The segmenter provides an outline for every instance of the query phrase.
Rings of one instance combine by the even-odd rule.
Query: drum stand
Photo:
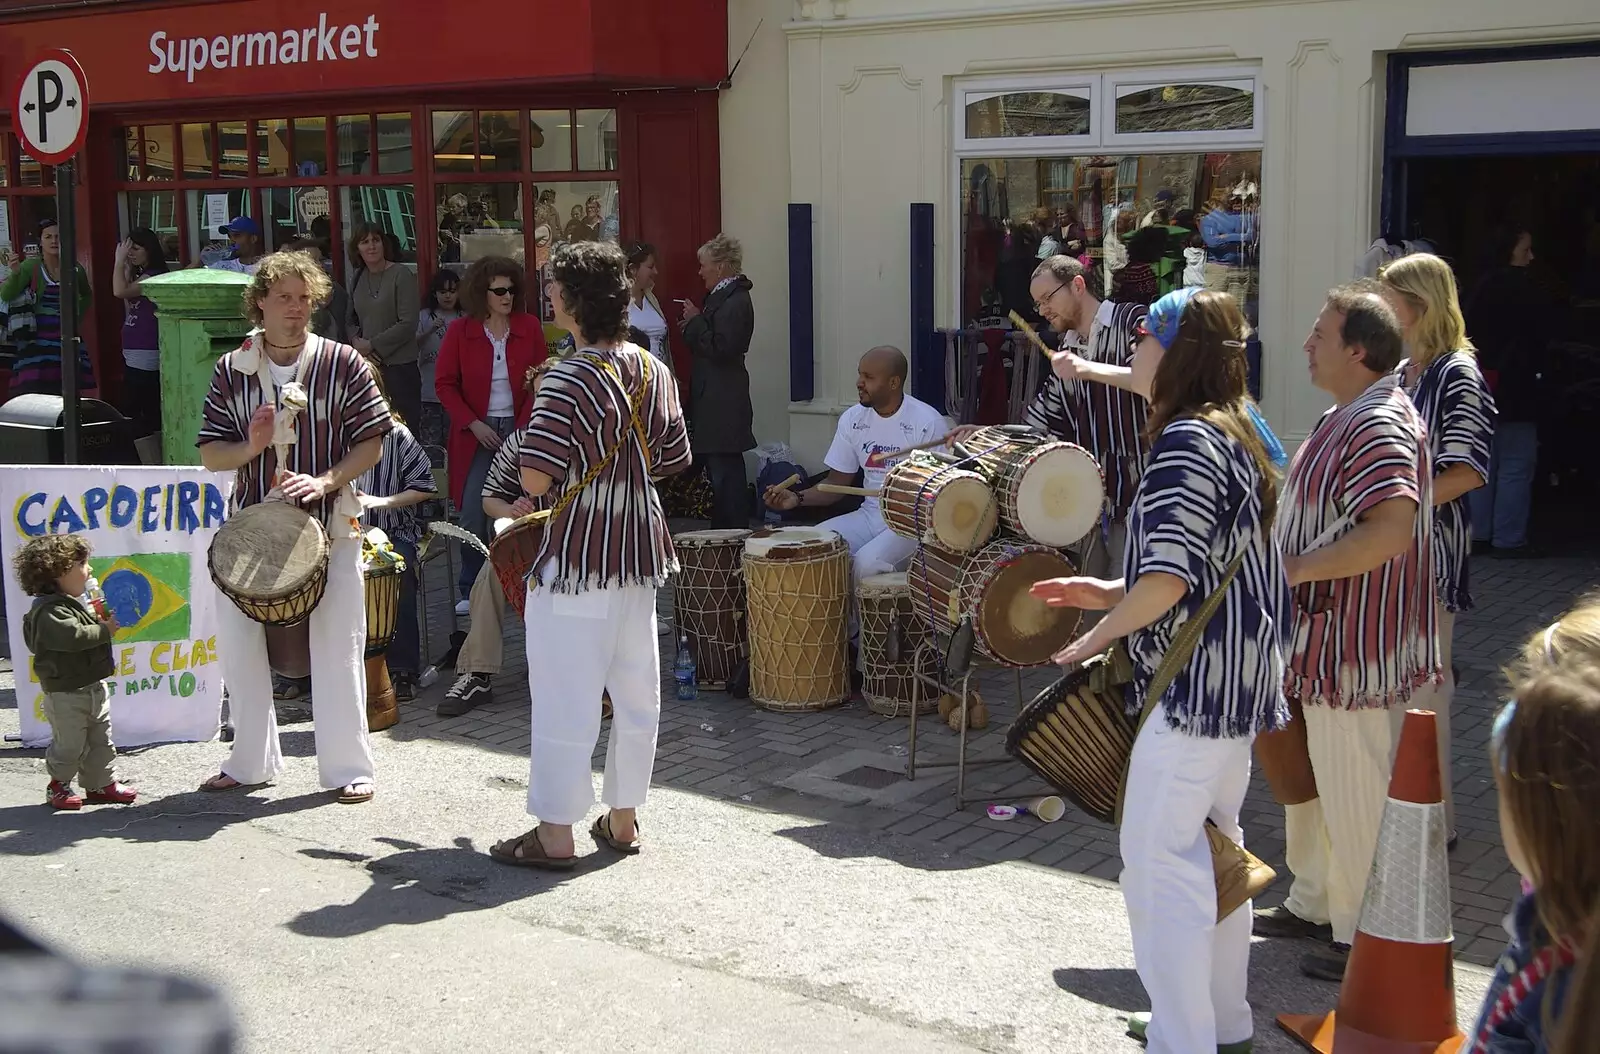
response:
[[[915,781],[917,768],[917,729],[922,689],[926,687],[941,695],[958,695],[961,718],[957,759],[952,762],[929,762],[923,764],[923,769],[957,768],[956,803],[958,810],[965,807],[965,775],[968,765],[977,766],[1010,763],[1013,759],[1008,756],[968,760],[967,753],[970,683],[974,673],[981,668],[1005,668],[973,660],[959,679],[959,687],[945,681],[942,650],[926,640],[918,645],[913,657],[912,674],[914,682],[910,712],[909,742],[907,754],[906,779]],[[1014,668],[1019,713],[1025,702],[1022,668]],[[929,652],[934,662],[923,666]],[[925,668],[936,669],[938,674],[923,673]]]

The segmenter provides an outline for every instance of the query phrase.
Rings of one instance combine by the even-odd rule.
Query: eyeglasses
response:
[[[1041,299],[1037,299],[1033,301],[1033,306],[1036,312],[1041,311],[1046,304],[1060,291],[1068,286],[1070,282],[1064,282],[1060,284],[1045,297]]]
[[[490,287],[487,291],[489,294],[497,296],[514,296],[518,290],[513,286],[508,286],[504,287]]]

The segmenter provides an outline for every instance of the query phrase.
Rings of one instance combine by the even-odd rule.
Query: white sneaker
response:
[[[470,613],[470,599],[462,599],[455,605],[454,612],[457,616],[468,616]]]

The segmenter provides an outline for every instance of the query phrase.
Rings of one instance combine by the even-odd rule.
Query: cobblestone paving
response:
[[[955,805],[953,771],[929,766],[955,757],[957,736],[932,716],[919,722],[917,781],[904,781],[909,722],[873,715],[859,701],[825,712],[777,713],[704,689],[695,701],[677,701],[671,690],[672,637],[663,637],[663,708],[655,782],[855,827],[989,861],[1021,860],[1114,881],[1120,869],[1116,831],[1071,809],[1061,821],[1047,825],[1029,817],[998,823],[985,815],[988,803],[1011,803],[1049,789],[1003,752],[1004,731],[1018,709],[1016,678],[1012,671],[986,671],[974,679],[991,710],[991,724],[969,740],[969,759],[996,762],[968,769],[967,806]],[[1489,965],[1504,944],[1501,919],[1518,886],[1499,839],[1495,791],[1486,756],[1487,732],[1503,686],[1499,671],[1527,636],[1553,619],[1579,595],[1600,581],[1600,562],[1587,558],[1515,561],[1474,558],[1470,574],[1480,607],[1459,619],[1454,646],[1460,679],[1453,706],[1456,812],[1460,840],[1451,862],[1457,956]],[[521,624],[507,620],[505,669],[495,678],[493,702],[459,718],[437,718],[432,709],[453,678],[449,672],[405,709],[402,723],[387,734],[405,737],[462,737],[506,754],[508,772],[523,768],[528,746],[528,691]],[[1286,893],[1288,876],[1283,860],[1282,813],[1257,775],[1242,818],[1251,849],[1276,867],[1282,877],[1261,902],[1274,903]],[[436,653],[454,618],[442,562],[429,568],[429,614]],[[1050,671],[1029,671],[1022,680],[1026,698],[1050,681]],[[661,612],[670,618],[670,588],[661,596]],[[594,761],[603,765],[604,735]]]

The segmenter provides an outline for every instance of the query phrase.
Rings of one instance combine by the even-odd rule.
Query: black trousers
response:
[[[140,437],[161,431],[162,425],[160,372],[125,367],[123,377],[123,415],[135,422]]]
[[[421,426],[422,407],[420,370],[416,362],[391,366],[381,366],[382,380],[390,399],[392,409],[397,412],[407,426],[414,431]]]
[[[748,528],[750,517],[749,499],[744,454],[717,454],[696,454],[696,459],[704,466],[712,493],[711,528],[717,530]]]

